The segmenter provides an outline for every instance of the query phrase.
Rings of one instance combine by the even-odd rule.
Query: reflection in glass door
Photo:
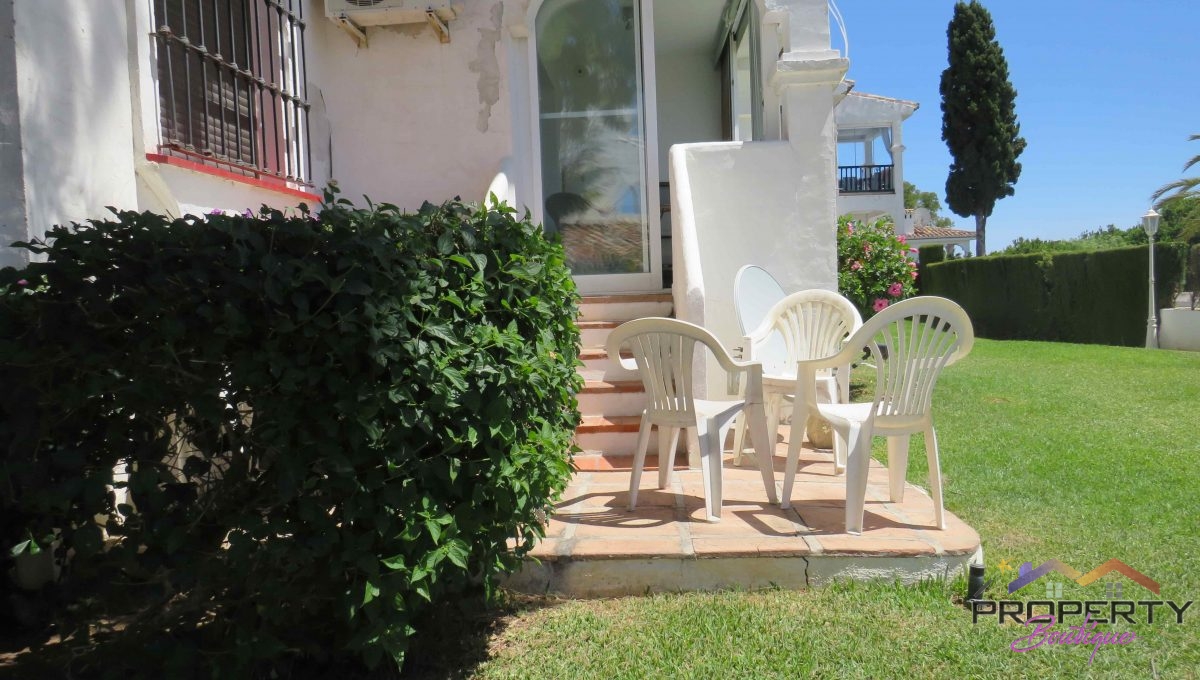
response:
[[[538,132],[544,226],[548,233],[560,233],[571,271],[584,292],[661,289],[658,237],[658,211],[649,209],[651,201],[657,203],[657,168],[647,166],[656,163],[657,153],[647,121],[654,121],[652,97],[645,96],[643,34],[649,17],[638,0],[545,0],[536,16],[536,49]]]

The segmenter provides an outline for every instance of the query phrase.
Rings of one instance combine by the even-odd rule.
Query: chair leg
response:
[[[792,490],[798,466],[799,455],[801,448],[802,437],[795,435],[797,430],[793,429],[793,433],[789,438],[788,452],[781,501],[781,508],[785,509],[789,508]],[[808,417],[808,407],[798,397],[793,406],[793,423],[800,422],[806,422]]]
[[[664,427],[659,425],[659,452],[658,457],[659,463],[658,482],[660,490],[666,488],[669,483],[670,476],[673,471],[675,455],[679,437],[680,427]]]
[[[906,434],[888,437],[888,458],[890,498],[891,502],[902,502],[904,493],[910,440],[910,436]]]
[[[930,426],[925,432],[926,449],[928,464],[930,490],[934,506],[935,522],[938,529],[945,529],[945,515],[943,503],[943,494],[938,445],[934,428]]]
[[[768,500],[772,504],[779,502],[778,495],[776,491],[774,475],[774,451],[773,438],[765,427],[766,415],[763,410],[763,404],[746,404],[742,413],[752,431],[752,440],[754,444],[758,465]],[[758,443],[771,441],[770,445]]]
[[[651,427],[648,414],[643,410],[635,454],[631,473],[629,505],[629,510],[635,510],[638,492],[648,446]]]
[[[847,433],[848,455],[846,479],[846,533],[861,534],[863,529],[864,508],[870,458],[871,440],[871,426],[865,423],[852,423]]]
[[[841,401],[838,403],[849,403],[850,375],[850,364],[845,365],[837,368],[836,375]]]
[[[734,457],[733,462],[736,467],[744,464],[744,453],[746,429],[745,419],[745,415],[741,414],[736,418],[733,451]]]
[[[780,416],[784,400],[782,395],[776,394],[768,394],[766,398],[765,406],[766,410],[767,434],[768,440],[765,444],[770,455],[774,455],[775,446],[778,440],[778,430],[781,417]],[[804,424],[801,424],[802,432]]]
[[[722,472],[720,443],[715,440],[719,437],[718,428],[709,420],[700,420],[694,429],[697,447],[700,453],[700,465],[704,491],[707,520],[711,522],[716,522],[720,520],[721,510],[721,482]]]
[[[834,474],[839,475],[844,473],[846,468],[847,444],[845,439],[840,433],[835,430],[833,436],[834,464]]]

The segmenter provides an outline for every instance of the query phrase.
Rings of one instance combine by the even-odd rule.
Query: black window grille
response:
[[[311,170],[305,64],[304,21],[301,0],[154,0],[161,138],[161,150],[227,166],[255,176],[265,174],[301,182],[311,180]]]

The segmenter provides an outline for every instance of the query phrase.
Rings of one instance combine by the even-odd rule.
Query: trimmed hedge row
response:
[[[927,245],[918,248],[918,276],[915,283],[919,293],[925,294],[924,282],[926,269],[930,265],[946,261],[947,257],[946,248],[942,245]]]
[[[1200,244],[1195,244],[1190,247],[1188,258],[1187,272],[1185,284],[1185,290],[1193,292],[1200,292]]]
[[[509,208],[486,210],[454,201],[408,213],[387,205],[361,211],[328,193],[320,214],[270,212],[174,219],[122,211],[115,219],[52,229],[46,241],[25,246],[45,259],[0,275],[0,548],[30,551],[56,533],[75,558],[63,590],[116,607],[141,583],[151,599],[123,632],[134,652],[109,657],[96,676],[299,677],[350,655],[368,664],[401,663],[421,611],[455,596],[492,586],[543,536],[543,512],[569,481],[579,375],[575,290],[560,247]],[[111,577],[94,584],[82,573],[103,568]],[[119,502],[112,489],[128,491],[132,505]]]
[[[1132,247],[1084,252],[994,256],[953,260],[925,266],[922,284],[922,294],[947,297],[960,303],[971,317],[978,336],[999,339],[1025,339],[1133,346],[1141,345],[1146,335],[1148,259],[1146,246]],[[1156,297],[1162,305],[1169,305],[1179,287],[1185,264],[1186,244],[1164,243],[1155,246]]]

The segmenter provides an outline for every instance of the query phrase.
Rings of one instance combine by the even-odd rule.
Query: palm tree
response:
[[[1200,197],[1200,176],[1182,179],[1166,184],[1155,191],[1151,198],[1156,201],[1155,208],[1161,208],[1169,204],[1177,203],[1186,199]],[[1183,168],[1184,172],[1195,166],[1200,164],[1200,154],[1190,158]],[[1189,141],[1200,140],[1200,134],[1194,134],[1189,137]]]

